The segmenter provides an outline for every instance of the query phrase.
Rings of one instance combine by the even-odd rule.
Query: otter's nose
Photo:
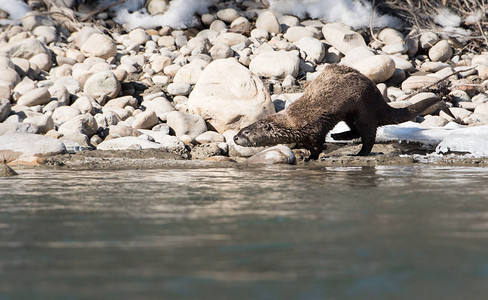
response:
[[[238,135],[235,135],[233,138],[234,142],[237,142],[239,139]]]

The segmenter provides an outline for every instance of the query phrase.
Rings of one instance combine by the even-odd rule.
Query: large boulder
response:
[[[248,125],[256,121],[261,117],[275,112],[274,106],[271,100],[269,92],[261,81],[258,76],[254,75],[245,67],[232,58],[217,60],[209,64],[200,77],[189,97],[188,108],[190,112],[201,116],[213,127],[220,133],[230,129],[239,129]]]

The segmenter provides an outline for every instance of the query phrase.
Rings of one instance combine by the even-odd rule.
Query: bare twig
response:
[[[128,0],[119,0],[119,1],[106,5],[97,9],[86,15],[79,20],[82,22],[84,22],[90,19],[97,14],[104,11],[109,9],[115,6],[125,3]]]
[[[469,68],[460,70],[453,72],[450,74],[429,85],[419,89],[415,91],[411,94],[401,100],[406,100],[420,93],[427,91],[434,86],[435,86],[451,77],[451,76],[456,75],[460,73],[469,71],[477,67],[477,65]],[[462,84],[465,85],[467,84]]]

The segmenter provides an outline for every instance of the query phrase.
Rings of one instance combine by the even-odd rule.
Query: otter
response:
[[[353,68],[341,65],[328,65],[318,77],[307,85],[302,96],[283,111],[266,116],[239,131],[233,138],[237,145],[250,147],[263,146],[269,146],[277,144],[296,144],[319,154],[322,150],[326,135],[338,122],[343,121],[349,126],[350,131],[331,135],[334,140],[349,140],[361,138],[362,147],[357,155],[366,156],[370,153],[375,142],[377,127],[391,124],[396,124],[415,119],[418,115],[431,106],[441,101],[438,97],[428,98],[404,108],[394,108],[387,104],[374,82]],[[453,116],[443,101],[444,106],[442,110]]]

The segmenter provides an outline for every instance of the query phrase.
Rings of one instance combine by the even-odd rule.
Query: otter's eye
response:
[[[270,131],[272,128],[270,124],[265,123],[264,125],[263,123],[263,129],[267,131]]]

